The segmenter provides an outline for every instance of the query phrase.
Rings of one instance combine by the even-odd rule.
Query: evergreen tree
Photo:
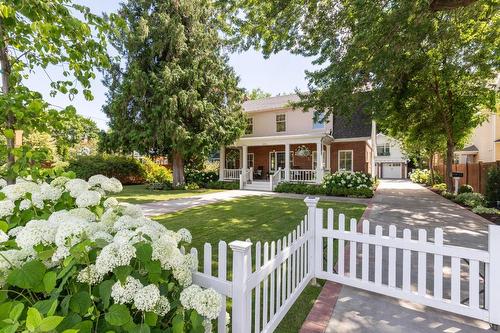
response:
[[[173,162],[174,185],[184,185],[184,163],[192,159],[206,156],[221,145],[230,144],[242,134],[246,123],[241,107],[243,92],[238,86],[238,78],[228,63],[219,34],[215,12],[208,0],[188,0],[168,1],[152,0],[136,1],[130,0],[122,5],[118,15],[123,19],[117,22],[111,37],[112,43],[121,55],[121,64],[115,64],[104,82],[109,89],[107,105],[103,109],[110,119],[110,131],[107,137],[108,145],[125,152],[134,150],[144,154],[169,154]]]

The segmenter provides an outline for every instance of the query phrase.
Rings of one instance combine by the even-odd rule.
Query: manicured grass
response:
[[[216,259],[218,241],[223,240],[228,243],[234,240],[241,240],[250,239],[254,242],[259,241],[263,242],[276,240],[280,239],[294,229],[307,212],[307,208],[302,200],[272,197],[247,197],[189,209],[170,214],[154,217],[154,219],[162,223],[171,230],[177,230],[181,228],[186,228],[191,231],[193,238],[192,246],[202,253],[204,244],[209,242],[212,246],[213,252],[212,272],[217,272]],[[304,291],[278,327],[276,332],[298,332],[320,291],[321,287],[307,286]],[[359,219],[367,206],[356,204],[325,201],[319,202],[319,208],[334,208],[336,220],[338,213],[345,213],[347,222],[350,218]],[[231,252],[228,248],[228,274],[231,274]]]
[[[182,198],[194,196],[201,194],[219,192],[223,190],[208,189],[190,190],[151,190],[146,188],[146,185],[127,185],[129,186],[124,186],[123,191],[114,196],[121,202],[126,202],[134,204],[138,204],[158,201],[162,201]]]

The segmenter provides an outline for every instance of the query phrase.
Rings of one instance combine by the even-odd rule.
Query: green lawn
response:
[[[293,229],[303,218],[307,211],[307,208],[302,200],[272,197],[248,197],[197,207],[161,216],[153,217],[173,231],[183,227],[189,229],[193,235],[193,241],[192,246],[198,249],[202,253],[204,243],[212,243],[213,255],[213,272],[217,272],[216,260],[217,246],[220,239],[228,243],[234,240],[244,240],[248,238],[255,242],[260,240],[262,242],[280,239]],[[275,332],[283,333],[298,332],[303,322],[307,316],[315,300],[321,291],[321,287],[308,286],[301,295]],[[366,206],[358,204],[320,201],[319,208],[334,208],[336,217],[338,213],[345,213],[347,222],[351,217],[359,220]],[[228,275],[231,271],[231,252],[228,248]]]
[[[150,190],[146,188],[146,185],[129,185],[123,187],[123,191],[114,196],[121,202],[126,202],[134,204],[139,204],[157,201],[160,201],[176,199],[194,196],[201,194],[219,192],[223,190],[208,189],[190,190]]]

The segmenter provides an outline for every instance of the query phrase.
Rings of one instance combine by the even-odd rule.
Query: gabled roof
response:
[[[348,116],[340,115],[336,115],[334,119],[333,126],[333,135],[334,139],[350,138],[365,137],[371,137],[372,123],[371,118],[365,113],[363,109],[360,108]]]
[[[477,147],[475,145],[471,145],[469,146],[468,146],[460,150],[460,151],[465,152],[477,152],[479,151]]]
[[[245,111],[248,112],[269,111],[270,110],[283,109],[289,107],[289,102],[298,102],[300,99],[298,95],[294,94],[286,95],[265,98],[254,100],[249,100],[244,102],[242,106]]]

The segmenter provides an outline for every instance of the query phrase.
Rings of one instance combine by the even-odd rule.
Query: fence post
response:
[[[232,281],[232,316],[231,320],[232,324],[232,332],[250,333],[251,325],[251,307],[248,307],[249,290],[247,290],[248,278],[251,272],[251,247],[252,243],[247,241],[232,241],[229,245],[233,252],[233,266],[232,270],[233,274]]]
[[[486,283],[487,283],[488,297],[489,304],[487,306],[489,313],[489,322],[493,325],[500,325],[500,226],[494,225],[489,225],[488,244],[488,250],[490,259],[489,266],[489,271]]]
[[[317,226],[316,217],[316,211],[319,198],[313,198],[305,197],[304,201],[308,208],[307,219],[307,223],[309,235],[308,246],[309,264],[308,271],[312,273],[312,284],[315,285],[317,284],[316,277],[316,265],[315,261],[317,260],[316,245],[317,241],[316,237],[317,233],[316,230]]]

